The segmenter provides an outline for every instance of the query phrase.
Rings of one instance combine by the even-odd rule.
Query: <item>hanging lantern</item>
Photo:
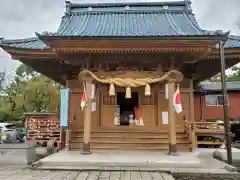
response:
[[[131,89],[132,88],[128,87],[126,89],[126,96],[125,97],[127,98],[131,98]]]
[[[148,83],[145,87],[145,96],[150,96],[151,94],[151,89],[149,84]]]
[[[116,95],[115,90],[114,84],[110,84],[109,92],[109,96],[115,96]]]

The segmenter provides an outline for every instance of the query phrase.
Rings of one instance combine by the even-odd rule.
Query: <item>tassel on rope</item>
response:
[[[149,84],[148,83],[145,87],[145,96],[150,96],[151,94],[151,89]]]
[[[115,96],[116,95],[115,90],[114,84],[110,84],[109,93],[110,96]]]
[[[131,89],[132,88],[128,87],[126,89],[126,96],[125,97],[127,98],[131,98]]]
[[[140,126],[144,126],[143,119],[141,117],[140,120],[139,124]]]

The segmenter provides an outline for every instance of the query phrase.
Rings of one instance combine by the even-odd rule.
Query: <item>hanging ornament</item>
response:
[[[165,98],[168,99],[169,99],[168,94],[168,84],[166,82],[165,87]]]
[[[144,126],[143,120],[144,119],[140,118],[139,123],[140,126]]]
[[[95,99],[96,85],[94,84],[92,84],[92,90],[91,99]]]
[[[126,89],[126,96],[125,97],[127,98],[131,98],[131,89],[132,88],[128,87]]]
[[[145,87],[145,96],[150,96],[151,94],[151,89],[149,84],[148,83]]]
[[[109,96],[115,96],[116,94],[115,93],[115,89],[114,84],[110,84],[109,92]]]

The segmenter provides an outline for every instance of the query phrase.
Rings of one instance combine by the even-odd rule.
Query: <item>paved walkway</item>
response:
[[[22,169],[19,167],[1,167],[0,165],[0,180],[174,180],[174,179],[170,174],[157,172],[151,172],[129,171],[111,171],[113,172],[107,171],[90,171],[86,172],[86,171],[82,172],[78,171],[48,171],[44,170],[42,171],[40,170]]]
[[[35,170],[26,168],[16,167],[6,167],[0,166],[0,180],[190,180],[194,179],[195,180],[239,180],[240,178],[239,174],[233,173],[227,173],[226,171],[220,170],[217,171],[204,169],[200,170],[201,169],[178,169],[178,172],[172,172],[176,178],[173,178],[173,176],[167,173],[160,172],[154,171],[156,172],[140,171],[70,171],[64,170],[66,171],[46,170]]]

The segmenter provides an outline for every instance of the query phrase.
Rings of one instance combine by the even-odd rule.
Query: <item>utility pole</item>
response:
[[[227,91],[226,84],[225,63],[224,47],[225,43],[224,41],[220,41],[219,44],[220,55],[221,63],[221,77],[222,89],[223,103],[224,121],[226,146],[227,154],[227,158],[228,164],[232,164],[232,146],[230,128],[229,124],[228,109],[228,102]]]

